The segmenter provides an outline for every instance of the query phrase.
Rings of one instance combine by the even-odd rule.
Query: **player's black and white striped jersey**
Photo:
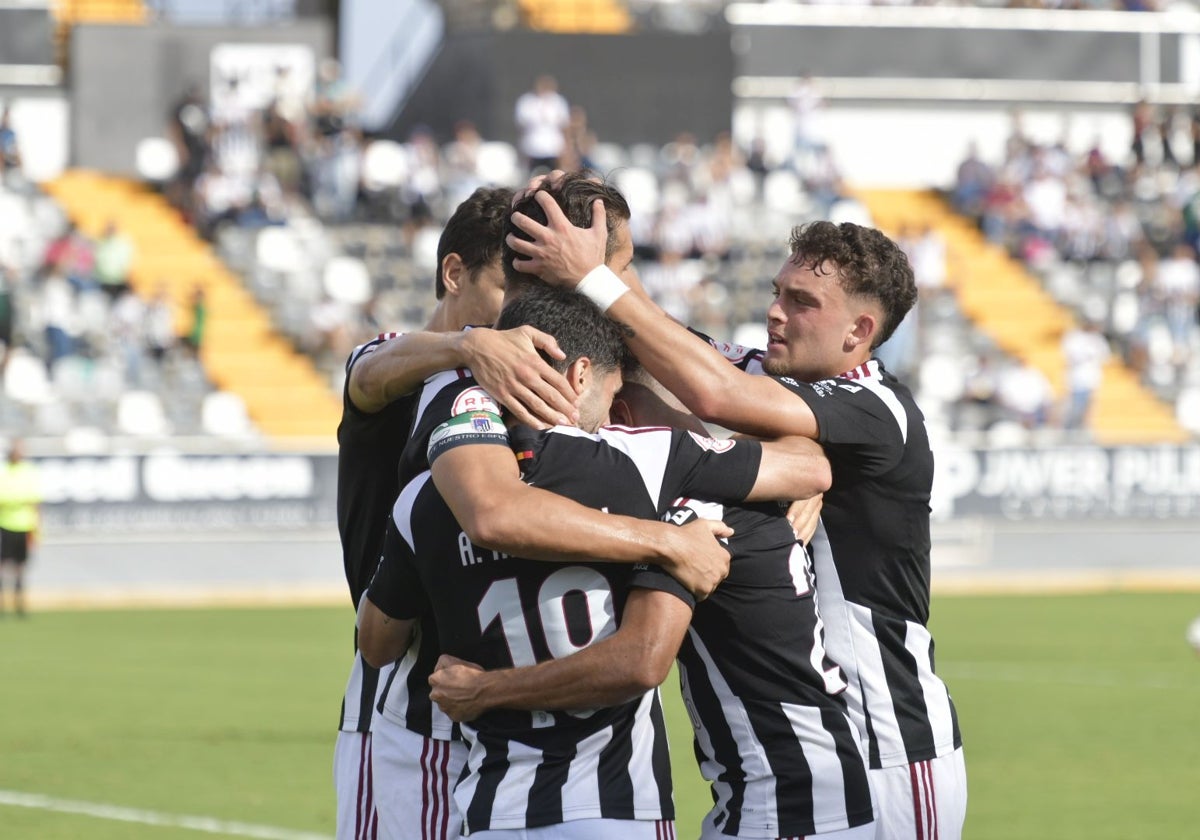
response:
[[[807,384],[785,377],[773,377],[807,403],[818,420],[820,441],[832,465],[832,486],[824,496],[820,527],[811,545],[829,656],[845,669],[849,686],[846,696],[849,711],[864,740],[871,768],[888,767],[932,759],[962,746],[957,716],[946,686],[935,673],[933,639],[928,631],[930,562],[929,505],[934,465],[923,416],[908,389],[873,359],[840,377]],[[762,373],[762,352],[713,342],[726,357],[750,373]]]
[[[417,393],[399,398],[375,413],[363,413],[349,397],[349,382],[353,366],[395,337],[398,333],[384,333],[354,349],[348,357],[343,395],[343,410],[337,433],[339,447],[337,497],[337,516],[345,573],[352,604],[356,607],[378,564],[387,523],[399,489],[397,467],[410,429]],[[355,643],[355,658],[344,694],[339,723],[340,731],[370,732],[373,710],[377,704],[382,683],[378,670],[363,661]]]
[[[712,784],[715,826],[730,837],[769,838],[812,835],[864,825],[873,820],[865,757],[842,695],[847,686],[843,672],[826,654],[810,559],[776,504],[728,506],[682,499],[681,504],[705,518],[724,520],[735,532],[728,545],[732,556],[729,574],[712,595],[698,605],[678,658],[683,697],[695,731],[695,747],[702,775]]]
[[[507,556],[469,543],[426,472],[404,488],[393,512],[406,549],[397,559],[387,555],[370,589],[372,601],[400,619],[433,612],[445,652],[488,668],[524,665],[566,656],[615,633],[630,587],[662,588],[691,603],[690,595],[671,577],[643,567],[601,563],[551,564]],[[493,710],[462,729],[470,749],[466,771],[454,793],[469,831],[534,827],[590,818],[653,820],[673,819],[668,748],[658,691],[614,708],[532,712]],[[540,433],[517,427],[510,441],[521,462],[523,480],[612,513],[649,518],[659,516],[676,496],[697,493],[737,500],[753,487],[761,452],[756,443],[715,442],[682,431],[607,428],[594,435],[563,427]],[[430,444],[431,461],[460,444],[510,444],[498,415],[468,409],[434,431]],[[421,590],[430,600],[410,597]]]
[[[376,697],[376,711],[389,721],[420,735],[441,740],[461,740],[460,728],[431,701],[429,680],[441,651],[441,642],[431,614],[423,610],[414,632],[413,638],[405,655],[383,671]],[[398,591],[396,587],[382,583],[377,587],[373,579],[369,592],[372,602],[386,614],[394,617],[414,618],[418,615],[401,615],[414,600],[424,604],[424,598],[412,592]],[[394,558],[407,551],[396,523],[390,517],[379,568],[386,579],[385,558]],[[414,589],[420,587],[420,582],[415,577],[404,585]],[[412,527],[406,521],[403,527]]]

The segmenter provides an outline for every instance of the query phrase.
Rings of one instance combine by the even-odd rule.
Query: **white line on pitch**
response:
[[[331,840],[329,835],[223,820],[202,816],[176,815],[99,803],[63,799],[37,794],[8,790],[0,790],[0,804],[63,813],[77,814],[99,818],[140,824],[184,828],[203,832],[269,840]]]

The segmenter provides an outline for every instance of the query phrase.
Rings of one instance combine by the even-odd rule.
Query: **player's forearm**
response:
[[[505,708],[521,710],[558,710],[616,706],[629,701],[658,685],[665,677],[644,666],[641,652],[614,645],[620,650],[607,649],[600,643],[571,656],[527,667],[486,672],[481,678],[480,693],[487,708]]]
[[[470,509],[460,509],[451,501],[451,507],[472,542],[487,548],[530,559],[564,562],[595,560],[623,563],[645,562],[671,566],[676,562],[672,527],[662,523],[606,513],[580,504],[560,495],[523,484],[501,498],[471,505]]]
[[[811,498],[829,489],[832,479],[829,462],[821,445],[808,438],[794,436],[762,443],[762,459],[756,480],[747,501],[763,501],[767,500],[788,501]]]
[[[406,653],[412,639],[412,632],[415,624],[413,620],[392,618],[377,607],[368,597],[364,597],[360,603],[358,615],[358,646],[364,660],[373,667],[381,668],[398,659]]]
[[[739,371],[704,341],[673,320],[644,296],[634,293],[623,294],[607,311],[607,315],[621,325],[626,344],[646,369],[687,407],[703,420],[720,423],[725,421],[724,409],[731,403],[730,396],[736,391]]]
[[[351,401],[362,411],[369,413],[377,412],[396,399],[414,391],[429,377],[439,372],[466,365],[464,350],[465,332],[442,333],[428,332],[415,332],[400,336],[387,342],[374,352],[364,357],[353,366],[349,386]]]

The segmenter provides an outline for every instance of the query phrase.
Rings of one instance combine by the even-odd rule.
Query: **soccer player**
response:
[[[828,840],[871,840],[875,832],[865,758],[841,695],[847,686],[842,671],[825,656],[821,618],[817,606],[810,558],[776,505],[721,505],[689,499],[678,501],[667,517],[681,523],[698,515],[722,519],[732,528],[730,573],[709,599],[697,604],[678,656],[683,695],[695,732],[696,753],[701,772],[712,786],[714,807],[704,820],[701,838],[813,836]],[[601,705],[625,684],[621,663],[641,659],[642,629],[623,620],[617,633],[577,654],[530,667],[488,671],[444,655],[431,679],[431,696],[454,720],[470,721],[492,708],[539,709]],[[626,382],[613,405],[612,417],[619,422],[680,425],[695,419],[667,404],[652,383]],[[829,466],[815,443],[811,473],[827,482]]]
[[[513,453],[506,449],[507,464],[489,453],[494,447],[480,447],[475,459],[458,467],[459,509],[464,525],[475,542],[544,559],[600,556],[616,562],[665,564],[690,590],[706,595],[725,574],[729,555],[718,543],[709,524],[680,529],[662,523],[608,515],[521,482]],[[459,817],[444,794],[462,759],[451,722],[430,704],[428,678],[436,662],[437,640],[430,626],[389,672],[376,693],[362,696],[364,703],[373,701],[380,714],[372,718],[373,732],[369,752],[354,752],[341,764],[352,778],[374,779],[379,826],[388,837],[454,836]],[[428,468],[425,452],[429,434],[455,407],[474,407],[473,398],[492,406],[491,396],[480,387],[438,402],[440,390],[461,381],[466,371],[453,370],[431,378],[414,399],[418,407],[411,438],[399,471],[404,481]],[[405,340],[437,341],[440,337],[422,334],[389,342],[373,358],[387,358],[392,379],[402,376],[401,368],[442,369],[445,356],[433,354],[406,359],[401,352],[379,355]],[[593,196],[612,200],[614,194],[580,178],[573,203],[578,213],[589,214]],[[610,252],[614,264],[627,269],[633,251],[625,228],[622,248]],[[363,451],[366,464],[383,463],[377,452]],[[506,271],[507,297],[515,293]],[[549,416],[558,418],[575,409],[569,404],[566,411]],[[538,384],[534,376],[534,387],[525,393],[536,395]],[[535,337],[542,335],[528,327],[521,327]],[[491,365],[495,360],[483,358],[480,364]]]
[[[623,325],[626,342],[649,371],[703,419],[742,432],[764,436],[803,435],[822,443],[832,465],[833,485],[824,498],[822,525],[813,544],[817,582],[830,657],[847,671],[847,701],[869,759],[878,839],[959,838],[966,811],[966,777],[957,718],[947,688],[934,672],[933,641],[926,627],[929,615],[929,505],[934,465],[923,417],[908,388],[888,373],[871,353],[889,337],[917,299],[912,270],[900,249],[880,231],[851,224],[814,223],[792,230],[790,255],[775,278],[774,300],[767,314],[768,344],[765,352],[728,348],[731,360],[672,320],[600,264],[602,206],[597,208],[590,231],[577,228],[539,194],[535,194],[548,224],[517,214],[512,219],[528,239],[510,235],[507,243],[525,256],[516,268],[577,288]]]
[[[464,730],[471,752],[454,795],[464,815],[464,832],[485,838],[496,832],[519,830],[522,837],[641,838],[671,836],[665,822],[673,819],[664,725],[654,687],[665,675],[688,622],[691,595],[671,577],[648,567],[629,567],[584,557],[571,564],[538,562],[484,548],[469,539],[440,493],[452,461],[475,463],[480,449],[510,447],[504,422],[468,379],[434,398],[456,402],[465,393],[470,399],[429,437],[430,468],[405,487],[392,514],[400,535],[398,555],[386,553],[369,590],[362,618],[362,650],[374,662],[394,656],[408,643],[412,619],[432,614],[444,651],[488,665],[524,665],[568,655],[616,632],[616,625],[633,617],[641,625],[639,657],[624,662],[624,689],[635,697],[618,705],[565,712],[492,712]],[[542,433],[516,426],[512,433],[525,481],[563,492],[592,508],[655,518],[678,497],[699,495],[726,501],[790,498],[809,486],[810,447],[711,440],[693,433],[663,429],[600,429],[619,383],[623,349],[616,328],[587,300],[562,292],[530,290],[504,308],[498,326],[529,323],[554,336],[570,361],[559,362],[581,395],[579,428],[560,426]],[[779,519],[788,544],[793,542],[790,526]]]
[[[556,352],[552,341],[528,328],[505,333],[488,329],[464,331],[471,324],[491,325],[497,315],[505,284],[500,262],[501,241],[513,194],[507,189],[480,189],[463,202],[450,218],[439,240],[435,287],[438,304],[425,332],[401,336],[385,334],[356,348],[349,356],[338,435],[339,449],[337,512],[346,577],[352,602],[357,605],[377,564],[387,519],[399,489],[397,469],[412,419],[417,390],[425,377],[445,366],[469,363],[487,385],[506,396],[515,392],[551,423],[573,408],[573,393],[559,374],[540,360],[537,349]],[[378,672],[356,656],[344,696],[335,751],[334,773],[338,812],[337,836],[342,839],[370,836],[376,818],[369,765],[373,711],[381,685]],[[528,422],[544,425],[513,399],[512,405]]]

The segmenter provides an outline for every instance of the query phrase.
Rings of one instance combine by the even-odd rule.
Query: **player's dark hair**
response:
[[[905,254],[895,243],[880,231],[850,223],[835,224],[827,221],[818,221],[792,229],[790,241],[792,263],[820,273],[824,264],[828,262],[836,266],[840,285],[847,294],[873,298],[881,304],[885,318],[873,339],[872,350],[887,340],[917,300],[917,291],[913,271]]]
[[[481,269],[490,264],[500,252],[513,194],[511,189],[480,187],[459,205],[446,224],[438,243],[435,283],[436,299],[442,299],[446,291],[442,270],[443,259],[450,253],[458,254],[471,279]]]
[[[613,186],[598,178],[595,173],[584,170],[567,174],[553,183],[548,178],[536,190],[528,192],[513,205],[512,211],[521,213],[544,225],[547,219],[546,213],[536,200],[536,192],[546,192],[555,198],[568,220],[577,227],[590,228],[592,221],[592,205],[597,198],[604,202],[608,234],[605,252],[605,260],[611,257],[617,246],[616,231],[620,224],[630,218],[630,209],[623,195]],[[512,266],[513,259],[522,257],[505,242],[503,246],[503,266],[507,287],[524,289],[531,285],[544,285],[536,276],[516,271]],[[504,232],[528,241],[531,237],[511,222],[511,216]]]
[[[497,330],[529,325],[554,337],[566,358],[560,361],[542,354],[545,361],[560,372],[564,372],[576,359],[586,356],[598,369],[609,370],[621,367],[625,362],[627,353],[618,326],[610,320],[587,298],[576,293],[539,284],[528,289],[521,295],[505,305],[495,325]]]

